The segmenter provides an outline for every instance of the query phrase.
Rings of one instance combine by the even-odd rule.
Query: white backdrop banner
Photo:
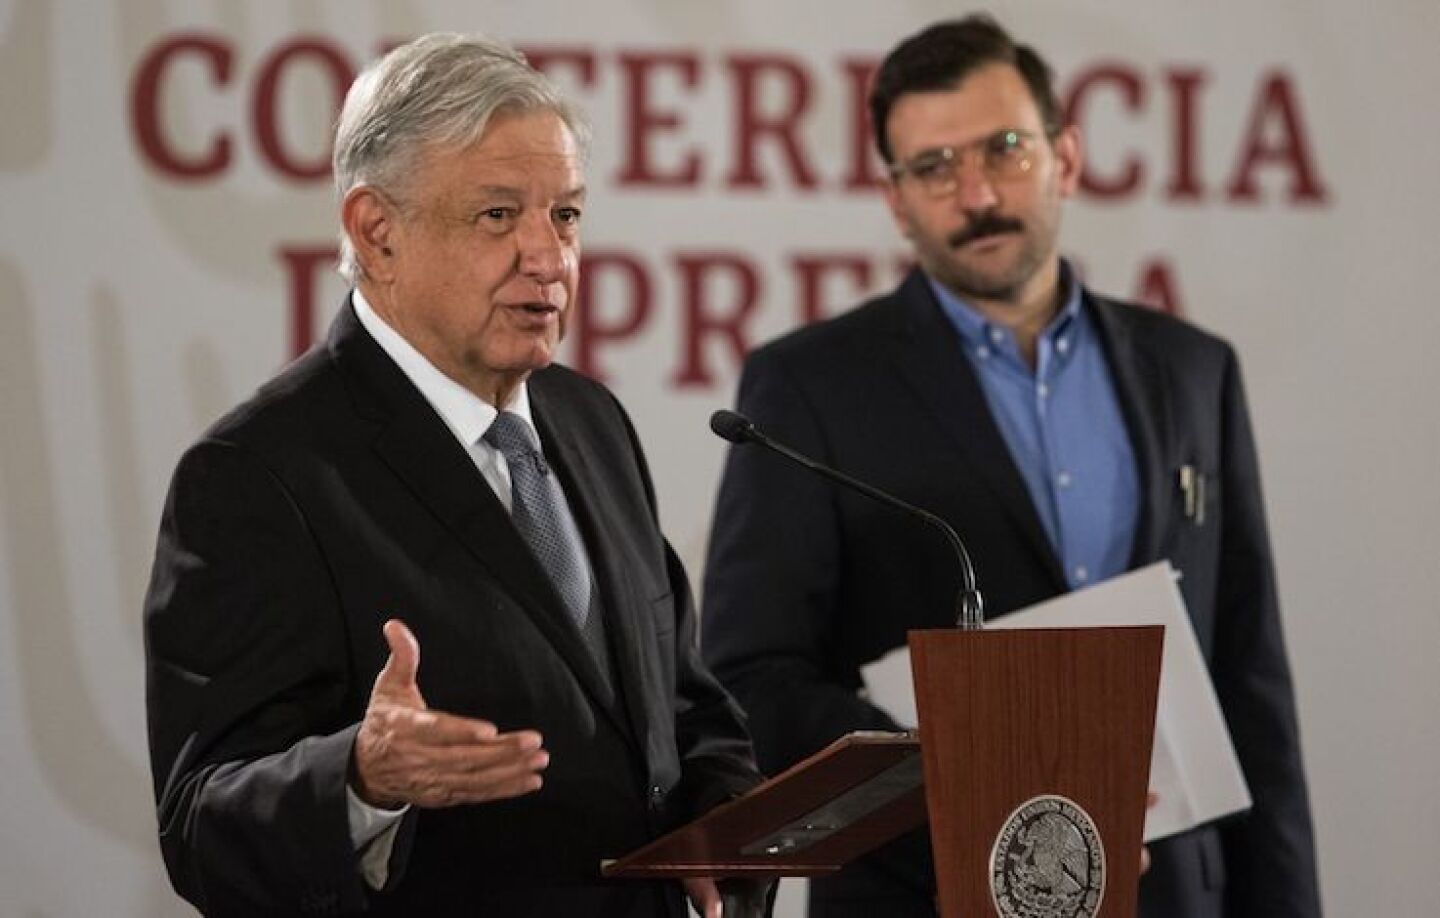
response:
[[[587,108],[594,123],[582,293],[563,360],[609,383],[630,409],[650,453],[666,528],[697,581],[723,445],[706,431],[708,412],[729,405],[745,350],[896,283],[908,254],[886,213],[866,132],[864,93],[869,72],[895,40],[959,9],[937,2],[540,2],[111,2],[0,0],[0,707],[0,880],[7,915],[186,915],[160,868],[146,755],[140,610],[164,490],[178,453],[213,419],[323,334],[345,291],[332,269],[337,227],[327,133],[349,80],[376,53],[427,30],[482,30],[516,43]],[[1434,904],[1423,882],[1440,841],[1434,762],[1440,758],[1440,685],[1431,659],[1440,642],[1440,568],[1430,559],[1440,498],[1430,460],[1440,449],[1429,356],[1440,336],[1426,276],[1440,231],[1439,125],[1426,96],[1440,81],[1440,7],[1431,0],[1282,0],[1268,4],[1035,0],[991,9],[1056,65],[1064,106],[1084,131],[1088,160],[1081,194],[1067,209],[1062,244],[1095,288],[1180,314],[1233,340],[1244,360],[1262,451],[1317,820],[1324,891],[1332,914],[1428,915]],[[799,914],[790,889],[781,913]]]

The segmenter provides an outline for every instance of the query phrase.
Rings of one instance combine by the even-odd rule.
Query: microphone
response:
[[[736,445],[755,443],[832,481],[854,490],[878,502],[911,514],[940,530],[946,537],[958,559],[963,581],[956,600],[956,626],[962,630],[981,630],[983,626],[983,599],[977,587],[973,565],[968,552],[955,530],[940,517],[836,470],[773,440],[761,431],[747,418],[733,411],[717,410],[710,417],[710,427],[716,435]]]

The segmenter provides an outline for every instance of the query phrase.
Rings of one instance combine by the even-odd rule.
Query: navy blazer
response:
[[[620,855],[758,781],[739,710],[699,661],[692,604],[684,572],[658,529],[651,481],[635,433],[617,401],[599,385],[558,366],[534,373],[529,382],[534,417],[548,459],[561,478],[588,549],[606,618],[614,678],[608,681],[497,497],[438,415],[346,307],[325,344],[302,358],[207,432],[179,462],[166,505],[145,616],[151,751],[163,851],[174,887],[207,915],[311,914],[442,915],[684,915],[678,883],[606,882],[598,874],[600,860]],[[363,884],[348,832],[345,787],[354,735],[387,650],[380,627],[391,616],[403,618],[420,641],[419,687],[431,708],[492,721],[502,730],[537,728],[552,757],[540,792],[510,801],[411,812],[401,826],[387,889],[376,894]]]
[[[1171,317],[1085,293],[1084,302],[1100,329],[1139,468],[1142,506],[1131,566],[1167,558],[1184,574],[1180,584],[1256,805],[1247,815],[1154,845],[1154,865],[1140,885],[1141,914],[1158,918],[1319,916],[1312,833],[1253,440],[1236,356],[1225,342]],[[908,629],[950,627],[960,575],[949,547],[930,527],[828,483],[758,449],[731,449],[719,494],[705,580],[702,648],[713,669],[746,709],[761,764],[768,773],[784,767],[853,729],[895,729],[889,716],[866,700],[859,668],[903,644]],[[993,617],[1052,597],[1068,589],[1061,568],[953,327],[946,321],[922,274],[915,271],[894,291],[833,320],[793,332],[750,355],[740,385],[737,409],[777,439],[934,513],[954,525],[973,555],[988,614]],[[831,879],[812,882],[812,915],[933,914],[933,880],[925,834],[917,833]],[[1203,524],[1186,516],[1177,475],[1188,464],[1207,478]]]

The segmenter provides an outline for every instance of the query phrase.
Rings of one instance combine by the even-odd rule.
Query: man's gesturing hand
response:
[[[549,764],[539,733],[529,730],[501,734],[492,723],[429,710],[417,684],[420,647],[412,632],[398,619],[387,620],[383,631],[390,649],[389,659],[377,677],[354,747],[354,790],[371,805],[392,808],[408,803],[424,807],[440,807],[521,796],[541,788],[540,772]]]

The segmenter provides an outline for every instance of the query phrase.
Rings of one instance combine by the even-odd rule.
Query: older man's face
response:
[[[387,292],[387,319],[443,372],[489,400],[551,361],[574,306],[580,253],[579,226],[584,189],[576,141],[564,122],[552,112],[503,113],[493,117],[480,141],[464,149],[433,149],[421,157],[415,174],[407,182],[396,233],[392,238],[394,278]]]

